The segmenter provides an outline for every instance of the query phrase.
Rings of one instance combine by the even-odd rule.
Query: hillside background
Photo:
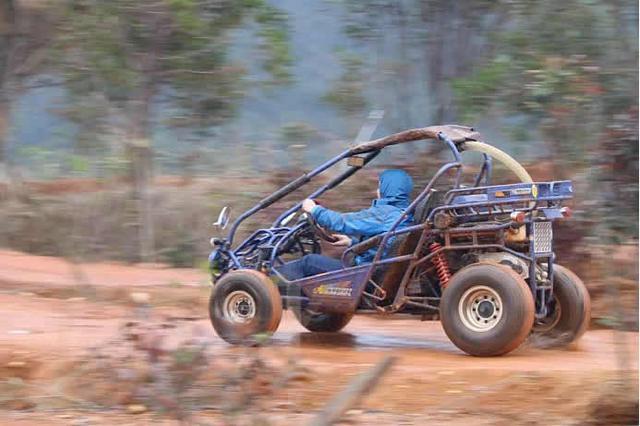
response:
[[[638,249],[638,10],[636,1],[569,0],[452,2],[443,0],[174,0],[152,1],[114,0],[7,0],[0,2],[0,221],[0,244],[13,249],[80,260],[158,261],[180,266],[200,265],[206,257],[212,222],[223,205],[232,205],[234,216],[298,174],[341,151],[352,142],[371,111],[385,111],[373,138],[408,128],[443,123],[461,123],[477,127],[487,141],[507,151],[528,167],[537,179],[573,179],[577,191],[574,220],[559,231],[561,261],[591,263],[591,258]],[[375,170],[390,165],[405,167],[422,183],[444,155],[434,144],[419,143],[395,148],[376,161],[375,168],[327,199],[334,208],[349,210],[367,205],[375,188]],[[247,223],[247,230],[277,213],[286,202]],[[626,274],[637,290],[637,267]],[[598,270],[593,275],[605,281],[610,272]]]

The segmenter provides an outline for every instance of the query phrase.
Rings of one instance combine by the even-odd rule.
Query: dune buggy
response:
[[[533,182],[527,171],[506,153],[481,141],[481,135],[471,128],[454,124],[413,129],[356,145],[279,189],[239,216],[232,224],[226,238],[211,238],[214,249],[209,258],[214,284],[209,306],[211,322],[218,335],[232,344],[244,344],[262,334],[272,334],[278,329],[283,309],[291,309],[304,327],[313,332],[336,332],[343,328],[356,313],[411,314],[423,319],[439,318],[447,335],[458,348],[474,356],[497,356],[514,350],[532,333],[540,333],[558,344],[568,344],[583,335],[590,318],[590,299],[583,283],[573,272],[555,263],[553,247],[553,221],[570,215],[570,209],[562,203],[571,198],[573,191],[571,181]],[[333,236],[301,211],[301,201],[285,211],[270,226],[256,230],[241,243],[233,245],[238,226],[251,216],[312,181],[315,177],[346,159],[349,165],[306,197],[315,199],[357,173],[389,146],[419,140],[433,140],[444,144],[453,156],[452,160],[441,166],[390,230],[349,247],[342,255],[343,269],[291,281],[281,275],[276,268],[287,259],[321,251],[320,239],[332,241]],[[463,185],[463,152],[481,152],[482,164],[469,185]],[[493,161],[499,161],[516,176],[513,184],[491,185]],[[377,253],[371,263],[353,266],[351,257],[377,246]],[[229,209],[225,207],[215,223],[223,229],[229,221]],[[413,215],[413,224],[402,228],[398,226],[409,215]]]

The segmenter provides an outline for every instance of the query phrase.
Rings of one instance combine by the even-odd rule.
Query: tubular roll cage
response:
[[[350,167],[311,193],[305,198],[315,198],[336,187],[379,155],[383,148],[395,144],[426,139],[433,139],[443,142],[453,154],[453,160],[441,166],[425,187],[386,233],[371,238],[348,248],[342,256],[343,269],[316,275],[318,281],[337,273],[367,269],[365,282],[372,284],[384,296],[363,292],[367,296],[379,301],[384,299],[385,292],[372,278],[378,267],[400,262],[409,262],[392,303],[384,307],[376,306],[376,310],[390,313],[398,311],[406,304],[437,311],[439,306],[430,303],[440,297],[415,297],[405,295],[405,289],[417,269],[439,254],[448,251],[478,249],[495,249],[503,251],[529,262],[529,285],[536,304],[536,316],[545,317],[547,312],[547,302],[552,297],[552,285],[538,286],[536,278],[536,266],[539,259],[547,259],[548,282],[553,283],[553,272],[554,252],[535,253],[533,244],[529,244],[529,253],[525,254],[505,246],[505,233],[514,223],[494,224],[477,224],[472,227],[461,226],[447,229],[432,228],[432,220],[437,212],[448,211],[455,214],[461,209],[472,209],[489,208],[489,213],[507,213],[516,209],[504,208],[504,201],[451,204],[457,195],[479,192],[491,188],[492,158],[484,152],[482,166],[475,179],[473,187],[461,188],[462,164],[461,152],[465,150],[465,142],[479,140],[479,135],[473,128],[455,125],[447,125],[412,129],[352,147],[307,173],[302,175],[259,202],[255,206],[241,214],[233,223],[228,234],[221,247],[228,256],[234,268],[243,268],[240,258],[256,249],[266,249],[270,254],[268,262],[261,267],[274,274],[286,285],[293,285],[308,278],[289,281],[273,267],[280,261],[278,251],[286,241],[306,224],[301,223],[291,227],[281,226],[283,219],[301,209],[302,201],[298,202],[279,216],[269,229],[258,229],[232,251],[231,246],[238,228],[243,221],[295,191],[342,160],[363,154],[362,164]],[[422,223],[399,229],[400,224],[431,196],[433,187],[439,179],[450,171],[455,171],[454,187],[445,194],[445,204],[434,208]],[[413,253],[381,259],[390,238],[420,230],[422,231]],[[350,266],[345,263],[346,254],[352,252],[376,239],[379,240],[377,251],[372,262],[364,265]],[[548,208],[571,196],[550,194],[545,196],[520,197],[517,201],[522,207],[518,211],[533,212],[541,202],[545,202]],[[424,255],[420,255],[425,241],[433,237],[439,237],[445,242],[441,247]],[[482,233],[497,233],[498,240],[490,243],[479,241]],[[523,226],[531,227],[534,222],[544,220],[528,214]],[[470,237],[471,243],[455,242],[461,234]],[[282,295],[283,299],[301,299],[301,297]]]

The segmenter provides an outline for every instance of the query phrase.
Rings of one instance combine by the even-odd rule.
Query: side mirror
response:
[[[229,222],[230,214],[230,208],[226,205],[221,211],[216,222],[215,221],[212,225],[221,229],[225,229]]]

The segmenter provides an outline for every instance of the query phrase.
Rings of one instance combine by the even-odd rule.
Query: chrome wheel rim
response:
[[[470,288],[464,293],[459,302],[458,310],[461,320],[465,327],[476,332],[486,332],[493,329],[500,321],[503,311],[503,304],[501,298],[497,292],[489,287],[477,285]]]
[[[254,318],[256,310],[255,305],[255,300],[247,291],[238,290],[229,294],[225,299],[223,305],[223,314],[226,320],[236,323],[241,323],[241,324],[249,322]]]

